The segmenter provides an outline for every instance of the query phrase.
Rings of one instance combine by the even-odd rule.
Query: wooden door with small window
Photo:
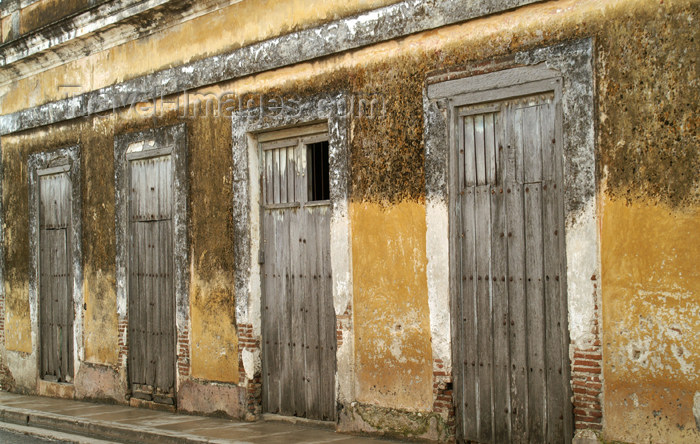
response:
[[[40,372],[42,379],[57,382],[73,382],[73,323],[74,317],[73,296],[73,276],[71,265],[71,193],[72,187],[67,168],[58,167],[39,172],[40,210],[39,269]]]
[[[263,403],[265,412],[328,421],[335,419],[336,324],[333,306],[330,249],[329,146],[327,132],[313,133],[314,126],[290,134],[290,130],[259,136],[262,171],[262,241],[261,252],[263,291]]]

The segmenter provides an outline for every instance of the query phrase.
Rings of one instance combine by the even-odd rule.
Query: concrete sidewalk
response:
[[[130,443],[286,443],[335,443],[339,444],[362,443],[387,443],[392,441],[375,439],[339,434],[327,429],[278,421],[261,421],[253,423],[140,409],[119,405],[108,405],[69,400],[19,395],[0,391],[0,421],[15,424],[86,436],[98,439]]]

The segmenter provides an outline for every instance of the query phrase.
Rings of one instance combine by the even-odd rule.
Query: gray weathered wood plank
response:
[[[267,151],[262,151],[263,165],[263,201],[267,204],[273,203],[272,199],[273,191],[271,187],[272,177],[272,164],[271,162],[272,156],[271,152]]]
[[[539,119],[539,106],[535,105],[522,108],[523,159],[524,179],[525,183],[537,182],[542,180],[542,152]]]
[[[480,440],[489,441],[492,437],[492,401],[491,397],[492,381],[492,372],[493,338],[491,296],[491,253],[490,249],[491,237],[491,185],[476,186],[475,202],[476,246],[476,338],[477,348],[476,352],[477,368],[477,402],[478,434]]]
[[[494,149],[497,175],[493,176],[495,183],[491,197],[491,220],[492,224],[491,249],[493,320],[493,344],[494,348],[493,377],[493,443],[510,442],[510,398],[509,383],[510,379],[509,344],[507,262],[508,255],[507,244],[507,237],[508,227],[506,223],[507,216],[506,205],[506,193],[505,184],[502,179],[507,168],[507,156],[500,154],[503,150],[501,141],[504,137],[501,116],[495,113],[494,118]]]
[[[279,149],[271,150],[272,160],[272,181],[273,203],[280,203],[280,176],[279,153]]]
[[[47,296],[47,287],[49,284],[49,277],[47,276],[48,264],[47,243],[45,229],[40,230],[40,238],[39,245],[40,249],[39,266],[39,313],[40,335],[40,352],[41,372],[40,376],[43,378],[49,371],[49,355],[50,351],[49,346],[49,328],[48,307],[49,303]]]
[[[166,361],[171,364],[170,347],[168,347],[166,336],[168,320],[164,319],[164,315],[166,315],[168,298],[161,288],[161,272],[160,268],[161,258],[166,252],[167,248],[166,244],[166,240],[163,235],[167,229],[165,225],[168,221],[158,221],[152,223],[153,227],[153,241],[155,246],[154,251],[152,267],[152,306],[154,322],[153,328],[154,328],[153,336],[155,345],[152,351],[154,359],[155,377],[155,386],[166,391],[169,389],[169,378]],[[159,213],[162,213],[160,208],[159,204]]]
[[[319,346],[319,322],[318,309],[322,297],[319,276],[319,225],[318,208],[311,207],[302,209],[305,214],[306,235],[305,239],[306,253],[302,259],[308,276],[307,281],[308,290],[304,296],[303,319],[304,328],[305,378],[306,416],[316,418],[322,413],[319,404],[320,380],[321,376]]]
[[[294,402],[294,410],[292,414],[299,416],[306,416],[306,395],[305,340],[304,311],[306,307],[306,297],[309,291],[308,278],[309,271],[304,260],[308,254],[306,242],[306,211],[302,208],[288,212],[288,228],[293,234],[290,240],[290,255],[295,281],[294,293],[290,299],[290,310],[288,316],[288,321],[291,326],[291,335],[292,345],[290,362],[292,371],[290,381],[287,387]]]
[[[474,116],[474,142],[475,164],[476,169],[475,174],[477,186],[486,184],[486,165],[484,141],[484,116],[480,114]]]
[[[544,249],[544,290],[545,300],[546,376],[546,442],[560,442],[561,438],[565,436],[565,417],[562,407],[568,403],[565,387],[562,381],[566,375],[564,363],[565,355],[563,348],[565,333],[562,328],[561,307],[563,302],[560,284],[562,271],[559,246],[560,224],[558,197],[558,192],[552,180],[543,183],[544,211],[543,235]]]
[[[286,348],[286,338],[280,338],[280,315],[286,308],[284,298],[277,291],[277,285],[275,253],[278,243],[275,227],[275,221],[270,210],[266,210],[264,214],[265,226],[265,239],[267,243],[265,268],[266,272],[266,305],[268,309],[269,317],[266,323],[266,344],[269,349],[268,353],[269,359],[270,375],[266,390],[270,408],[269,412],[274,413],[280,412],[280,359],[282,351],[281,341],[285,341],[284,347]]]
[[[336,351],[336,319],[333,301],[332,275],[330,249],[330,206],[324,208],[321,216],[319,238],[319,247],[322,256],[321,263],[322,296],[321,301],[322,310],[319,321],[319,326],[322,332],[321,336],[322,340],[320,347],[321,371],[322,383],[320,389],[320,393],[322,413],[318,419],[325,420],[335,420],[336,416],[335,395]]]
[[[509,291],[511,384],[511,434],[513,442],[528,442],[527,417],[528,397],[527,349],[525,283],[525,245],[523,221],[523,196],[524,190],[521,184],[522,178],[522,117],[520,112],[509,105],[505,111],[513,121],[508,132],[508,143],[512,148],[513,164],[515,168],[513,172],[514,182],[506,184],[507,224],[509,228],[508,237],[508,265],[509,275],[508,279]]]
[[[478,395],[476,383],[478,376],[476,317],[476,284],[478,277],[476,273],[476,225],[475,221],[476,205],[476,187],[467,187],[462,198],[462,219],[463,223],[462,244],[462,317],[464,336],[462,357],[463,355],[464,376],[463,397],[464,401],[463,414],[465,438],[476,441],[480,439],[478,427]]]
[[[524,198],[525,204],[525,229],[526,277],[527,325],[528,377],[528,425],[530,441],[543,442],[545,438],[545,364],[544,348],[545,338],[545,329],[543,281],[542,204],[541,187],[539,183],[524,184],[525,190]]]
[[[152,224],[148,222],[142,222],[138,224],[140,231],[140,238],[144,244],[144,255],[139,259],[143,261],[142,287],[139,290],[139,297],[145,320],[142,325],[143,332],[142,363],[144,373],[144,383],[149,386],[155,386],[153,362],[153,330],[154,324],[152,304],[152,280],[150,276],[151,272],[152,257],[154,248],[151,230]],[[146,214],[150,213],[149,203],[144,204]],[[145,188],[144,193],[147,199],[141,199],[149,202]]]
[[[541,139],[540,144],[541,148],[542,180],[547,181],[555,181],[559,168],[558,166],[561,162],[561,155],[558,155],[556,141],[557,137],[555,128],[556,120],[556,106],[552,98],[548,98],[546,101],[538,106],[538,117]]]
[[[465,186],[474,186],[476,183],[476,162],[474,124],[474,116],[464,117],[464,121],[458,125],[457,136],[457,142],[459,147],[460,155],[462,156],[459,167],[459,179],[460,189]]]
[[[173,220],[163,221],[162,241],[165,246],[164,252],[162,256],[164,263],[162,266],[163,278],[162,276],[163,299],[165,299],[163,306],[165,309],[161,319],[163,327],[162,333],[165,339],[163,345],[167,351],[167,359],[164,360],[164,370],[166,377],[166,381],[164,386],[170,393],[175,394],[175,383],[177,356],[177,348],[175,307],[174,276],[173,272],[174,262],[173,245],[174,241],[173,230]]]
[[[280,195],[280,203],[284,203],[289,202],[288,190],[287,185],[288,187],[287,152],[287,147],[274,150],[279,153],[279,173]]]
[[[567,344],[565,327],[566,323],[561,317],[562,307],[566,302],[563,296],[561,284],[564,274],[562,246],[563,229],[560,200],[561,187],[557,183],[560,177],[561,159],[557,154],[556,136],[556,105],[550,100],[540,107],[540,114],[542,157],[544,182],[542,188],[543,199],[544,285],[546,323],[545,322],[546,354],[546,441],[551,443],[564,441],[568,442],[569,436],[566,424],[569,417],[566,407],[569,403],[567,391],[568,379],[565,362],[568,358],[566,351]]]
[[[486,164],[485,168],[486,172],[486,183],[495,184],[497,179],[496,176],[497,155],[496,140],[496,136],[495,113],[484,114],[484,137],[485,159]]]

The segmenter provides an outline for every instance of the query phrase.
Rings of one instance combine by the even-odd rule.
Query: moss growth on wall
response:
[[[599,79],[598,97],[600,118],[599,148],[601,169],[607,181],[606,191],[616,198],[632,201],[636,199],[650,200],[677,208],[700,205],[700,119],[697,106],[700,101],[700,87],[698,80],[697,62],[700,55],[700,8],[697,2],[674,2],[669,6],[627,8],[607,21],[598,41],[599,55],[598,63]]]
[[[402,439],[425,439],[433,441],[448,442],[453,438],[453,425],[448,424],[440,414],[425,412],[414,412],[397,409],[391,409],[359,403],[354,403],[350,405],[343,405],[340,414],[342,423],[348,426],[353,426],[352,431],[360,431],[379,434],[383,436]]]

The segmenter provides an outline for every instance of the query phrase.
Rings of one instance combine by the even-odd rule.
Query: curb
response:
[[[126,443],[173,444],[232,443],[228,440],[209,439],[185,433],[178,433],[146,427],[134,427],[107,421],[91,420],[83,418],[28,409],[0,406],[0,422],[10,423],[25,426],[40,428],[98,438],[118,441]]]
[[[47,429],[14,424],[0,421],[0,431],[20,435],[33,437],[54,442],[59,442],[65,444],[118,444],[113,441],[104,440],[93,437],[86,437],[82,435],[73,434]]]

